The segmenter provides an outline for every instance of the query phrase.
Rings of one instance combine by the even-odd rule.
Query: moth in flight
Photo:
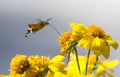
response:
[[[27,30],[25,34],[25,37],[29,37],[27,36],[38,31],[44,28],[44,27],[50,25],[60,36],[60,34],[57,29],[48,22],[48,21],[52,19],[53,18],[50,18],[45,21],[38,19],[33,22],[34,23],[29,24]]]

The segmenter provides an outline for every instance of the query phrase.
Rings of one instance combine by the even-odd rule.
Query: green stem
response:
[[[95,62],[94,66],[92,70],[92,74],[93,72],[94,77],[96,77],[96,71],[98,67],[99,63],[98,58],[98,56],[96,56],[96,64]]]
[[[77,62],[79,73],[81,73],[79,61],[78,57],[78,53],[76,47],[74,46],[75,53]]]
[[[88,65],[90,52],[90,48],[88,51],[86,64],[86,70],[85,74],[87,75]]]
[[[70,60],[70,54],[71,52],[68,53],[68,57],[67,64],[68,64]]]

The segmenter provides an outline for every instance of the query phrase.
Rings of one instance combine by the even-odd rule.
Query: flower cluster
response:
[[[77,66],[76,59],[74,54],[69,55],[71,56],[70,62],[68,63],[67,67],[64,66],[66,66],[64,62],[63,63],[64,56],[60,55],[57,55],[51,59],[50,58],[45,56],[40,56],[36,55],[34,56],[30,56],[28,59],[27,56],[23,55],[17,55],[14,57],[13,58],[11,62],[12,65],[11,66],[10,74],[8,75],[0,75],[0,77],[46,77],[44,76],[49,77],[93,77],[92,73],[91,75],[91,70],[92,70],[96,61],[96,57],[95,55],[91,55],[89,58],[88,67],[89,74],[86,75],[82,73],[86,72],[85,71],[86,65],[85,67],[87,56],[83,56],[81,55],[77,56],[79,57],[79,62],[81,66],[81,75],[79,72]],[[99,65],[97,70],[96,71],[96,77],[100,77],[101,75],[103,76],[107,76],[107,75],[111,77],[112,76],[112,71],[111,71],[113,67],[114,67],[118,64],[118,60],[108,61],[109,60],[105,61],[101,61],[103,60],[99,57],[98,61],[98,65]],[[22,63],[26,62],[27,63],[23,64]],[[26,66],[30,66],[28,67],[26,69]],[[110,70],[111,72],[109,72]],[[24,60],[25,58],[25,61]]]
[[[10,65],[10,71],[9,75],[0,75],[0,77],[113,77],[113,68],[120,63],[118,62],[120,61],[116,60],[111,61],[109,60],[104,61],[100,58],[101,56],[99,55],[103,55],[103,57],[108,59],[110,56],[110,46],[116,49],[118,48],[118,44],[115,40],[114,41],[110,35],[106,34],[104,30],[99,27],[95,25],[86,26],[83,24],[71,23],[70,26],[71,26],[73,30],[72,32],[68,31],[65,32],[59,36],[59,40],[58,40],[60,47],[61,45],[60,55],[57,55],[52,58],[48,58],[50,57],[36,55],[30,56],[29,57],[25,55],[18,54],[12,58]],[[82,47],[89,51],[87,55],[78,55],[78,51],[77,47]],[[65,61],[64,63],[65,55],[69,58],[68,59],[67,64]],[[93,53],[90,52],[92,51]]]
[[[73,31],[71,35],[71,38],[68,39],[71,39],[71,41],[76,41],[78,43],[77,46],[82,46],[87,49],[89,49],[93,51],[94,51],[95,54],[99,56],[100,55],[102,54],[105,58],[109,58],[110,50],[110,46],[111,46],[115,49],[119,48],[118,47],[118,43],[114,40],[107,34],[106,34],[104,30],[99,27],[95,25],[92,25],[88,26],[88,27],[83,24],[71,23],[70,26],[72,27]],[[65,40],[59,39],[61,41],[60,44],[61,46],[62,44],[61,42],[67,43]],[[64,35],[67,33],[65,32],[66,33],[62,35],[64,36],[60,36],[60,38],[63,37],[65,37],[69,35]],[[70,45],[70,44],[71,43],[67,44]],[[68,36],[70,37],[70,35]]]
[[[14,57],[13,58],[11,62],[11,66],[10,64],[11,69],[10,72],[9,77],[35,77],[40,74],[41,75],[43,74],[40,72],[44,72],[44,70],[45,70],[47,66],[49,61],[49,57],[43,56],[34,55],[36,56],[29,56],[27,59],[27,56],[23,55],[17,55]]]

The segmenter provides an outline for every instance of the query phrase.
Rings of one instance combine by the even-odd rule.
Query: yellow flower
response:
[[[50,61],[48,65],[49,70],[47,74],[47,77],[62,77],[60,76],[65,77],[64,74],[65,72],[66,74],[65,67],[65,63],[61,61],[64,59],[64,56],[60,55],[56,55],[58,56],[53,57]]]
[[[86,33],[88,29],[84,24],[71,23],[70,24],[71,28],[72,27],[74,33],[79,34],[77,35],[82,35]]]
[[[18,73],[22,73],[27,70],[30,66],[29,61],[28,61],[26,56],[24,55],[16,55],[16,56],[12,58],[12,60],[10,64],[11,71],[16,71]]]
[[[91,35],[95,37],[103,38],[105,35],[104,29],[103,31],[100,27],[94,25],[90,25],[88,28],[88,30],[90,34]]]
[[[48,75],[47,73],[46,77],[67,77],[65,73],[57,71],[58,72],[54,72],[48,71]]]
[[[70,53],[71,58],[70,56],[70,60],[68,64],[68,68],[67,68],[70,72],[70,69],[73,73],[73,71],[77,73],[79,73],[78,69],[75,55],[71,54]],[[85,67],[86,62],[86,58],[83,56],[78,56],[80,67],[80,69],[81,73],[85,72],[85,68],[86,66]]]
[[[46,65],[47,67],[50,60],[49,57],[43,56],[42,55],[42,60],[41,64],[45,67]]]
[[[62,48],[60,52],[61,55],[64,55],[68,53],[67,49],[71,46],[70,45],[71,39],[70,41],[72,33],[68,31],[64,32],[59,38],[59,45],[63,47]]]
[[[67,75],[64,77],[93,77],[93,75],[91,74],[87,74],[87,75],[74,72],[74,71],[69,72],[71,71],[69,71]]]
[[[114,40],[108,35],[106,34],[104,30],[99,27],[95,25],[91,25],[88,27],[82,24],[71,23],[70,26],[71,26],[73,30],[73,34],[76,34],[82,36],[82,37],[79,41],[78,46],[83,46],[83,47],[94,51],[95,54],[98,55],[102,54],[105,58],[108,58],[110,53],[110,46],[111,46],[115,49],[119,48],[118,47],[118,43]]]
[[[109,60],[105,61],[101,61],[103,60],[99,57],[98,59],[99,65],[98,63],[98,67],[96,71],[96,77],[99,77],[107,75],[110,77],[109,75],[113,76],[113,73],[109,71],[113,70],[113,68],[119,64],[119,61],[118,60],[108,61]],[[96,61],[96,56],[95,55],[91,55],[89,58],[88,69],[89,72],[92,71],[93,68]]]
[[[29,61],[31,66],[25,71],[24,76],[29,77],[35,77],[39,74],[44,74],[47,72],[44,72],[44,70],[48,65],[49,61],[49,57],[44,56],[40,56],[36,55],[35,56],[31,56],[29,57]]]
[[[5,75],[4,75],[0,75],[0,77],[9,77]]]
[[[79,72],[76,60],[75,55],[72,55],[71,58],[73,60],[69,61],[68,66],[66,69],[67,71],[66,77],[93,77],[92,74],[88,74],[86,75],[84,74],[85,70],[85,69],[86,65],[85,67],[86,63],[86,58],[83,56],[79,56],[79,62],[81,69],[80,68],[81,72],[82,73]]]
[[[55,72],[56,71],[60,71],[64,69],[65,67],[64,61],[63,63],[62,61],[64,58],[64,56],[58,55],[54,57],[50,60],[48,67],[51,71]]]
[[[36,77],[41,71],[41,70],[38,65],[35,65],[30,67],[21,75],[24,77]]]
[[[29,61],[31,65],[35,65],[40,66],[40,64],[42,68],[43,67],[47,66],[47,65],[49,62],[49,57],[44,56],[40,56],[36,55],[37,56],[31,56],[29,57]]]
[[[46,71],[44,71],[47,66],[48,68],[49,58],[50,57],[43,56],[34,55],[36,56],[30,56],[27,60],[27,56],[23,55],[17,55],[12,59],[11,64],[11,70],[9,76],[10,77],[35,77],[39,75],[44,75],[48,72]]]
[[[117,64],[118,66],[119,61],[118,60],[108,61],[102,61],[102,60],[99,56],[98,61],[98,67],[96,71],[96,77],[100,77],[104,75],[109,75],[107,74],[111,75],[113,74],[107,71],[111,71]],[[79,77],[77,76],[79,73],[77,66],[75,55],[72,55],[71,53],[71,59],[69,63],[68,62],[67,74],[69,74],[70,76],[70,74],[74,77],[74,73],[75,75],[75,76]],[[95,63],[96,63],[96,56],[94,55],[90,55],[88,65],[88,75],[91,74],[93,68]],[[79,61],[81,69],[81,74],[84,74],[85,72],[86,64],[87,56],[79,56]]]
[[[59,45],[63,47],[66,46],[66,42],[68,42],[71,37],[71,32],[67,31],[63,33],[59,38]]]
[[[16,71],[10,71],[10,73],[8,77],[23,77],[22,74],[16,73]]]
[[[77,33],[72,33],[68,31],[64,32],[59,38],[59,45],[62,47],[60,51],[60,54],[63,55],[70,53],[70,52],[73,48],[74,47],[76,46],[78,42],[77,41],[82,37],[76,34]]]
[[[113,68],[119,64],[119,61],[117,60],[110,61],[106,60],[108,61],[103,61],[99,66],[97,70],[96,75],[97,77],[101,77],[101,75],[110,77],[114,77],[113,74],[113,69],[111,68]]]

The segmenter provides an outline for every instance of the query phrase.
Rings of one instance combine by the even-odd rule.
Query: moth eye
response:
[[[27,30],[27,33],[31,33],[31,30]]]

